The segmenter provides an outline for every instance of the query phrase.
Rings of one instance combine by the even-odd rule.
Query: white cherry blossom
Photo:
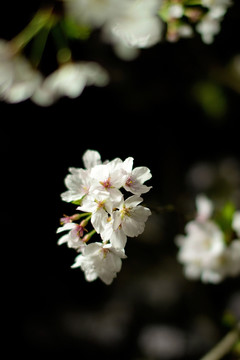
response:
[[[151,213],[150,209],[139,205],[143,200],[141,197],[134,195],[127,199],[122,201],[120,205],[118,210],[113,213],[114,224],[113,225],[114,230],[116,230],[120,227],[125,235],[131,237],[135,237],[139,235],[143,232],[145,227],[145,223],[147,220]]]
[[[176,243],[179,248],[178,255],[177,255],[179,262],[183,264],[186,277],[190,279],[200,279],[204,282],[216,283],[220,282],[229,276],[235,276],[240,274],[240,239],[233,239],[234,234],[239,237],[240,233],[240,212],[236,211],[233,215],[232,223],[229,224],[230,228],[221,228],[221,221],[218,223],[214,217],[213,208],[213,202],[202,194],[197,196],[196,201],[196,206],[197,210],[195,219],[187,223],[185,229],[185,235],[178,235],[176,238]]]
[[[123,186],[125,190],[129,191],[134,194],[136,195],[140,195],[149,191],[149,190],[153,187],[144,185],[143,183],[151,178],[152,176],[148,167],[137,167],[133,169],[133,159],[134,158],[130,157],[124,161],[123,166],[123,171],[126,176],[126,180]]]
[[[91,170],[91,176],[94,180],[92,189],[95,190],[108,193],[111,199],[118,202],[122,199],[122,192],[118,189],[123,186],[124,182],[124,178],[122,170],[122,159],[117,158],[107,163],[94,166]]]
[[[68,202],[76,201],[81,199],[88,194],[92,185],[93,181],[90,175],[90,169],[96,165],[101,164],[101,158],[100,154],[96,151],[92,150],[87,150],[82,157],[83,163],[86,169],[78,168],[69,168],[69,172],[72,173],[67,175],[64,182],[68,190],[61,194],[62,200]]]
[[[91,193],[86,199],[81,206],[77,207],[77,210],[79,210],[83,212],[91,212],[92,214],[91,218],[91,222],[93,226],[97,233],[101,233],[104,229],[108,221],[109,214],[111,214],[112,213],[113,205],[112,201],[107,193],[103,192],[94,192],[96,193]]]
[[[200,278],[203,282],[212,282],[216,283],[222,280],[221,268],[221,261],[225,251],[224,237],[223,234],[216,224],[210,221],[202,222],[193,221],[188,223],[185,229],[186,233],[186,236],[181,236],[177,237],[177,244],[180,248],[178,255],[178,259],[184,266],[184,270],[186,277],[194,279]]]
[[[74,249],[79,250],[77,251],[82,250],[85,245],[86,247],[86,244],[82,241],[84,230],[81,225],[71,222],[65,224],[57,229],[57,233],[68,231],[68,233],[59,238],[58,243],[58,245],[63,245],[61,244],[67,243],[67,246]]]
[[[113,279],[117,276],[117,274],[121,269],[122,263],[122,259],[126,258],[125,252],[118,250],[114,249],[111,244],[104,244],[99,242],[95,242],[85,246],[83,253],[76,257],[75,262],[72,266],[72,268],[80,267],[84,271],[85,275],[87,281],[91,281],[95,280],[99,277],[104,283],[108,285],[112,283]]]
[[[80,212],[70,216],[65,215],[61,220],[62,226],[57,229],[57,234],[68,230],[68,233],[62,236],[58,242],[59,245],[67,243],[68,247],[74,248],[81,253],[77,258],[73,267],[79,267],[85,272],[85,276],[88,281],[94,280],[98,277],[107,284],[111,283],[116,274],[121,269],[121,261],[125,257],[125,248],[127,241],[127,237],[133,237],[137,236],[143,232],[145,227],[146,222],[151,213],[149,209],[139,204],[144,200],[139,195],[150,190],[151,187],[142,184],[151,178],[150,170],[146,167],[141,167],[133,168],[133,158],[129,157],[123,162],[119,157],[109,161],[102,162],[100,154],[94,150],[87,150],[82,157],[84,168],[69,168],[69,173],[65,179],[65,184],[68,190],[61,194],[62,200],[80,205],[75,209]],[[96,242],[92,241],[92,236],[97,233],[102,242]],[[124,199],[125,193],[121,190],[125,190],[134,194],[126,199]],[[90,224],[93,228],[93,230],[86,229]],[[80,218],[81,223],[77,223]]]

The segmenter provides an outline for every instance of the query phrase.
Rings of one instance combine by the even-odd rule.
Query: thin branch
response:
[[[223,358],[226,354],[230,352],[234,345],[236,344],[240,337],[240,322],[239,322],[236,327],[236,328],[231,331],[208,353],[203,357],[199,360],[219,360]]]

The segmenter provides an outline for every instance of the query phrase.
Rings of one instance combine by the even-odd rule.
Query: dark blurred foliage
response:
[[[97,61],[109,71],[112,80],[109,86],[102,88],[88,87],[77,100],[63,99],[50,108],[37,107],[29,101],[14,105],[0,103],[1,115],[1,142],[3,190],[3,276],[2,296],[4,300],[2,325],[7,347],[7,359],[14,352],[25,358],[60,355],[85,359],[100,357],[119,359],[160,359],[197,360],[227,332],[228,327],[223,321],[224,315],[233,313],[239,317],[239,278],[226,280],[217,286],[187,281],[176,259],[177,250],[173,240],[176,234],[183,231],[184,222],[192,215],[196,191],[209,189],[208,185],[198,187],[189,181],[189,175],[198,164],[205,164],[216,172],[224,158],[232,160],[238,169],[239,153],[239,79],[228,72],[232,58],[240,53],[238,36],[239,32],[240,6],[237,0],[224,18],[221,31],[212,45],[204,45],[198,36],[175,43],[163,43],[143,51],[135,61],[123,62],[116,57],[109,46],[101,42],[96,32],[87,43],[73,45],[76,57]],[[76,255],[74,251],[57,245],[56,229],[63,213],[72,214],[74,207],[60,201],[60,193],[65,191],[64,180],[70,166],[82,167],[81,158],[86,149],[97,149],[104,159],[134,157],[136,166],[149,166],[154,177],[147,183],[153,185],[152,191],[144,196],[144,203],[153,208],[153,214],[146,226],[146,231],[138,238],[129,240],[126,247],[127,259],[123,261],[123,269],[110,287],[98,281],[87,283],[81,270],[69,269]],[[11,38],[26,24],[41,2],[4,3],[1,10],[0,37]],[[44,60],[51,68],[52,50],[50,44]],[[168,204],[174,205],[177,211],[158,211]],[[232,195],[240,183],[236,181],[227,193]],[[201,96],[209,92],[208,107]],[[224,360],[237,359],[235,355],[229,355]],[[225,182],[229,180],[225,170]],[[208,108],[218,104],[213,110]]]

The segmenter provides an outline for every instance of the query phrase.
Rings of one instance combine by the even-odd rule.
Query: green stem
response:
[[[230,352],[239,339],[240,335],[240,322],[239,322],[235,329],[234,329],[227,334],[212,350],[199,360],[219,360],[223,358],[226,354]]]
[[[55,17],[52,12],[53,8],[50,8],[46,9],[40,9],[34,16],[27,26],[15,37],[11,40],[11,43],[16,52],[18,52],[22,50],[46,25],[48,28],[48,25],[51,18],[51,24],[53,21],[53,15],[55,19]]]
[[[86,234],[82,240],[83,242],[87,243],[96,232],[96,231],[94,228],[93,230]]]

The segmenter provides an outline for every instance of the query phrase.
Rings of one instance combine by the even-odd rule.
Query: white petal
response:
[[[86,169],[90,169],[96,165],[101,164],[101,158],[100,153],[94,150],[87,150],[84,154],[82,158],[83,162],[84,165]]]

